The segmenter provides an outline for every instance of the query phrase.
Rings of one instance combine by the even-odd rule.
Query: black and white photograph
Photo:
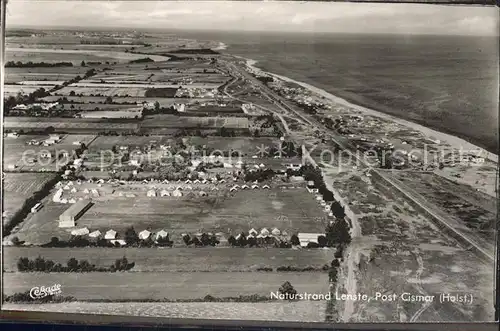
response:
[[[288,1],[62,1],[7,0],[2,2],[1,96],[2,100],[2,311],[13,311],[228,321],[346,323],[491,322],[495,321],[498,197],[499,8],[486,5],[464,5]]]

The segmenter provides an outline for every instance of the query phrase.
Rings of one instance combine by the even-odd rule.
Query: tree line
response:
[[[20,61],[14,62],[16,61],[7,61],[5,65],[6,68],[25,68],[46,67],[50,68],[55,67],[73,67],[73,66],[72,62],[62,62],[48,63],[41,61],[43,62],[33,62],[31,61],[24,63]]]
[[[65,265],[60,264],[48,259],[39,256],[33,260],[26,257],[20,257],[17,263],[17,268],[19,272],[93,272],[108,272],[127,271],[131,269],[136,265],[132,261],[131,264],[125,256],[120,259],[116,259],[112,265],[108,267],[97,267],[93,264],[91,264],[86,260],[81,260],[79,261],[75,258],[70,258]]]

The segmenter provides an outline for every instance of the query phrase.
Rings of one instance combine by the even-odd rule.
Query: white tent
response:
[[[160,196],[164,197],[165,196],[170,196],[170,193],[166,190],[165,189],[160,192]]]
[[[249,232],[249,234],[257,235],[258,233],[253,227]]]
[[[167,237],[169,234],[167,231],[163,230],[159,231],[156,235],[156,239],[163,238]]]
[[[277,236],[281,234],[281,232],[278,228],[274,228],[271,232],[273,235]]]
[[[241,186],[242,189],[246,189],[250,187],[249,186],[245,184]]]
[[[109,240],[117,238],[116,237],[117,232],[113,230],[108,230],[106,233],[104,238]]]
[[[71,190],[72,193],[76,193],[77,191],[77,190],[74,186]]]
[[[145,230],[141,231],[138,235],[139,239],[144,240],[148,238],[151,234],[151,232],[147,230]]]
[[[260,234],[263,234],[261,235],[266,236],[270,234],[269,230],[266,228],[262,228]]]
[[[84,227],[84,228],[72,230],[71,233],[71,235],[80,236],[89,234],[90,232],[88,228]]]
[[[147,197],[156,197],[156,192],[154,190],[151,190],[147,191]]]
[[[271,188],[267,185],[262,186],[263,189],[269,189]]]
[[[253,186],[252,184],[252,189],[257,189],[260,187],[258,185],[254,184]]]
[[[98,230],[94,231],[89,234],[89,237],[94,238],[96,238],[100,236],[101,234],[102,233]]]
[[[207,196],[207,193],[203,191],[200,191],[199,194],[201,196]]]
[[[180,197],[182,196],[182,192],[179,190],[177,189],[173,191],[172,196],[176,197]]]

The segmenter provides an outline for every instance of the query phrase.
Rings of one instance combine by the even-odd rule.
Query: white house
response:
[[[105,234],[105,235],[104,239],[110,240],[114,240],[116,237],[117,232],[113,230],[108,230]]]
[[[318,237],[320,236],[324,236],[324,234],[322,233],[298,233],[298,236],[301,248],[302,247],[307,247],[307,244],[311,242],[317,244],[318,242]]]
[[[148,239],[151,234],[151,232],[147,230],[145,230],[141,231],[138,235],[139,239],[144,240]]]

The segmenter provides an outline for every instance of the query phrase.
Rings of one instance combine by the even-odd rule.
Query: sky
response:
[[[325,2],[241,1],[93,1],[9,0],[6,21],[8,28],[23,26],[40,27],[102,27],[186,29],[262,31],[363,33],[444,34],[498,36],[499,9],[495,7],[409,4],[329,3]]]

